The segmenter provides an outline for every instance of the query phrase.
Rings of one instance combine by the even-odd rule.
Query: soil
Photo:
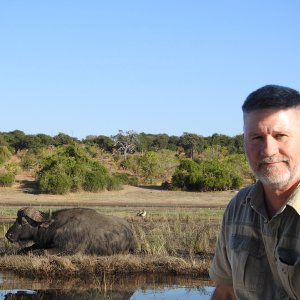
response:
[[[80,192],[76,193],[72,193],[65,195],[55,195],[41,194],[37,193],[37,184],[33,177],[18,175],[15,184],[11,187],[0,187],[0,206],[26,206],[30,205],[41,206],[109,206],[148,207],[187,207],[204,208],[208,207],[217,208],[224,208],[237,191],[203,192],[193,192],[173,191],[165,190],[159,186],[141,186],[137,187],[124,185],[122,190],[118,191],[105,191],[97,193]]]

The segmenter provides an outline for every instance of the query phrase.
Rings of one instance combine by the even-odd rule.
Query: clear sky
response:
[[[281,84],[300,90],[300,2],[296,0],[185,0],[102,0],[0,0],[0,131],[5,132],[17,129],[29,134],[43,133],[53,136],[61,132],[82,139],[89,135],[115,135],[120,130],[181,136],[185,132],[207,136],[217,133],[232,136],[242,133],[241,104],[249,93],[266,84]]]

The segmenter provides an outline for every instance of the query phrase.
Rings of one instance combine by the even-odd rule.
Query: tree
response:
[[[229,155],[227,147],[222,146],[217,144],[214,145],[210,146],[209,146],[203,151],[201,153],[198,158],[198,159],[202,161],[207,160],[220,160]]]
[[[120,152],[124,155],[124,159],[126,160],[129,153],[133,153],[135,151],[138,140],[138,136],[136,132],[132,130],[130,131],[123,132],[122,130],[119,130],[119,133],[111,138],[114,140],[114,147]]]
[[[12,155],[8,148],[6,147],[8,146],[0,146],[0,165],[4,163],[10,159]]]
[[[184,132],[182,136],[180,138],[179,145],[183,147],[186,153],[186,155],[192,159],[194,159],[195,154],[199,151],[201,151],[204,147],[204,139],[203,137],[196,134],[195,134]]]
[[[98,135],[100,136],[87,136],[85,141],[83,142],[93,143],[91,144],[96,144],[97,146],[105,151],[109,152],[113,152],[112,151],[114,145],[114,141],[109,137],[102,135]]]
[[[4,135],[6,136],[4,136],[9,145],[14,148],[15,152],[17,152],[17,151],[25,148],[26,146],[24,139],[26,136],[24,132],[19,130],[14,130],[16,131],[9,132]]]
[[[151,144],[151,150],[157,151],[158,150],[167,149],[168,145],[169,137],[167,134],[160,134],[156,135]]]
[[[53,137],[54,142],[55,146],[59,146],[67,144],[70,144],[74,142],[79,142],[77,138],[74,138],[68,135],[63,133],[59,133],[59,134]]]
[[[180,138],[176,136],[172,135],[174,136],[170,136],[168,141],[168,145],[167,149],[175,151],[178,149]]]
[[[142,157],[140,161],[140,165],[142,176],[145,178],[146,182],[153,183],[153,179],[159,176],[161,172],[161,166],[159,163],[159,157],[157,153],[158,152],[151,151],[147,151]]]

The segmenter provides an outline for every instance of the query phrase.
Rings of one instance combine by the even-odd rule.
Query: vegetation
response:
[[[0,187],[8,187],[12,186],[15,181],[15,175],[11,173],[0,173]]]
[[[10,132],[0,132],[0,186],[8,186],[13,184],[20,169],[35,178],[38,183],[39,192],[57,194],[81,191],[95,192],[105,190],[120,189],[122,184],[138,185],[143,184],[160,184],[165,183],[168,188],[190,191],[210,191],[235,189],[248,180],[253,178],[243,151],[243,139],[241,135],[233,137],[216,134],[206,137],[186,132],[180,137],[163,134],[151,134],[119,131],[117,135],[109,137],[103,136],[89,136],[81,141],[62,133],[52,137],[44,134],[28,135],[19,130]],[[14,254],[15,248],[0,236],[0,266],[2,270],[13,270],[27,276],[49,277],[51,275],[65,277],[80,276],[91,277],[107,273],[163,272],[177,274],[207,275],[207,271],[214,249],[223,210],[183,209],[162,210],[153,208],[144,219],[131,212],[124,215],[131,223],[138,242],[138,251],[133,255],[106,257],[67,256],[33,255],[19,256]],[[4,213],[15,216],[16,207],[1,210],[2,217]],[[122,214],[114,207],[109,213],[118,215]]]
[[[12,185],[19,168],[32,174],[37,180],[42,193],[64,194],[83,190],[93,192],[104,190],[120,189],[123,184],[154,184],[176,189],[196,191],[210,191],[236,189],[253,178],[243,151],[243,140],[242,135],[233,137],[217,134],[207,137],[191,133],[184,132],[182,136],[178,137],[165,134],[150,134],[119,130],[118,134],[110,137],[102,136],[89,136],[81,141],[62,133],[52,137],[44,134],[28,135],[19,130],[6,133],[0,131],[0,182],[3,186]],[[14,160],[16,156],[18,160]]]
[[[31,254],[23,256],[14,255],[14,246],[5,242],[4,238],[0,236],[1,252],[7,254],[0,257],[0,269],[5,270],[12,270],[19,274],[41,278],[54,277],[93,277],[100,274],[145,273],[160,273],[185,274],[199,276],[207,276],[207,272],[214,250],[219,228],[220,221],[223,211],[218,209],[214,210],[208,209],[174,209],[167,212],[160,209],[153,209],[145,218],[137,217],[127,217],[128,221],[132,224],[138,243],[137,253],[129,255],[118,255],[110,257],[98,257],[77,255],[73,256],[58,256],[44,255],[40,256]],[[114,207],[110,212],[117,214]],[[10,214],[12,209],[3,210]],[[2,234],[7,230],[7,225]]]
[[[4,145],[3,145],[1,146],[0,147],[0,187],[10,187],[15,181],[15,176],[18,171],[18,168],[16,164],[8,162],[12,156],[12,154],[8,147]]]
[[[221,153],[223,152],[217,152],[217,154],[211,156],[207,159],[200,159],[196,161],[186,159],[181,161],[174,174],[172,177],[172,185],[174,189],[198,191],[216,191],[236,189],[240,188],[244,181],[244,175],[251,173],[245,171],[249,169],[244,155],[237,155],[226,156]],[[203,157],[205,154],[203,151]]]
[[[11,158],[12,154],[8,148],[7,146],[2,146],[4,145],[0,146],[0,165],[3,164]]]
[[[113,179],[109,174],[105,167],[101,165],[98,161],[92,159],[84,149],[84,148],[77,144],[68,144],[57,148],[58,149],[53,154],[44,158],[41,163],[41,168],[38,174],[38,183],[41,192],[56,194],[65,194],[71,191],[77,191],[82,190],[92,192],[97,192],[106,189],[116,189],[120,187],[120,182],[117,178]]]

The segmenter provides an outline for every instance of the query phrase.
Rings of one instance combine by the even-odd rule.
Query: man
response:
[[[210,276],[217,284],[212,300],[227,299],[257,299],[261,300],[286,299],[300,299],[300,154],[300,95],[298,91],[283,86],[267,85],[255,91],[249,95],[242,106],[244,121],[244,142],[246,154],[250,165],[258,180],[254,185],[242,189],[230,202],[225,212],[215,254],[210,271]]]

